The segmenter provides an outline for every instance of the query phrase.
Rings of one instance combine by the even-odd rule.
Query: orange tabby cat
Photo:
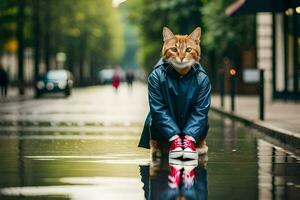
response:
[[[175,70],[176,70],[180,73],[187,73],[192,65],[199,62],[201,54],[200,43],[201,30],[199,26],[189,35],[174,35],[167,27],[163,27],[163,34],[164,42],[162,50],[162,55],[165,61],[166,61],[172,64]]]

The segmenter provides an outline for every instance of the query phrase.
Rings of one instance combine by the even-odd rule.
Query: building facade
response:
[[[289,1],[279,0],[268,0],[264,1],[254,0],[237,0],[226,9],[226,14],[230,16],[248,14],[252,14],[256,15],[256,44],[257,68],[265,70],[265,93],[268,100],[284,99],[285,100],[300,100],[300,48],[300,1],[294,0]]]

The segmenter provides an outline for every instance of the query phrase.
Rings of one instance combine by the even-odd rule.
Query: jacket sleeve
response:
[[[172,117],[163,97],[162,89],[159,81],[158,76],[156,73],[151,73],[148,79],[148,91],[151,116],[152,116],[152,120],[155,125],[160,131],[163,136],[168,140],[173,136],[180,133],[180,130]]]
[[[205,137],[207,133],[208,125],[208,113],[210,106],[211,100],[211,96],[210,94],[211,90],[211,86],[208,77],[206,76],[203,80],[196,98],[194,102],[193,103],[191,114],[189,116],[184,128],[183,129],[182,133],[192,136],[197,142],[201,137]]]

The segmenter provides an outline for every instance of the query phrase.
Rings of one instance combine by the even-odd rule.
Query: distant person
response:
[[[117,92],[120,85],[121,80],[121,76],[120,69],[117,67],[114,72],[113,74],[112,81],[112,85],[115,89],[116,93]]]
[[[127,69],[126,76],[126,81],[129,89],[132,89],[132,85],[135,77],[134,78],[134,74],[132,70],[130,68],[128,71]]]
[[[0,65],[0,82],[1,96],[2,96],[6,97],[7,95],[9,81],[8,74],[1,64]]]

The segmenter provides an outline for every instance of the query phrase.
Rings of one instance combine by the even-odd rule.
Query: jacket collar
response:
[[[157,67],[163,66],[163,70],[167,72],[170,72],[171,75],[175,75],[174,76],[179,78],[184,77],[188,77],[196,73],[202,72],[206,74],[206,73],[202,66],[198,63],[194,64],[189,72],[185,75],[181,75],[177,72],[175,70],[171,65],[171,64],[163,60],[161,57],[154,67],[154,69],[159,68]]]
[[[160,58],[156,64],[155,63],[154,69],[158,68],[160,66],[165,64],[164,60],[162,59],[164,58]]]

